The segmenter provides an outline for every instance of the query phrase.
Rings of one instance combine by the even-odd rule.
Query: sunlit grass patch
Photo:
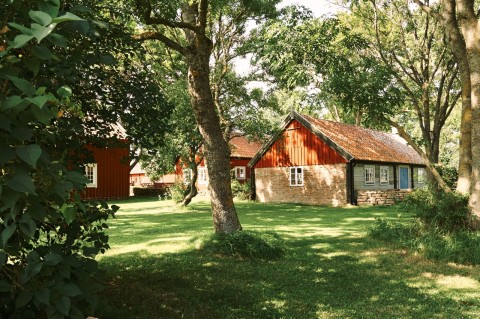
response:
[[[246,233],[272,233],[279,237],[285,250],[280,258],[273,259],[241,257],[230,257],[205,250],[205,239],[213,234],[212,220],[209,203],[196,200],[190,209],[184,210],[166,201],[151,201],[143,204],[126,202],[128,210],[120,211],[109,232],[112,249],[100,259],[101,268],[107,272],[108,292],[113,307],[101,315],[101,319],[214,318],[294,318],[299,319],[322,318],[479,318],[480,300],[475,284],[480,281],[480,267],[430,261],[405,249],[388,247],[383,243],[366,236],[367,229],[373,222],[374,215],[398,221],[398,213],[395,208],[377,207],[340,208],[242,202],[237,203],[238,214]],[[133,207],[137,204],[147,213],[136,213]]]

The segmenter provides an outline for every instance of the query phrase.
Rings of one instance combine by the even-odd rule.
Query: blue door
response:
[[[409,188],[408,181],[408,177],[409,173],[408,172],[408,168],[404,167],[400,167],[400,185],[400,189],[407,189]]]

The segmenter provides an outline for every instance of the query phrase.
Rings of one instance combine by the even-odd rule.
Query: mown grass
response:
[[[189,209],[178,209],[170,201],[145,200],[115,203],[122,207],[116,219],[110,222],[110,242],[112,249],[100,259],[100,266],[106,273],[107,289],[104,293],[109,297],[111,307],[103,310],[98,316],[105,319],[112,318],[302,318],[480,318],[480,267],[430,261],[400,249],[396,250],[367,236],[366,231],[376,217],[397,219],[397,208],[334,208],[281,204],[264,204],[238,201],[237,208],[243,227],[248,231],[275,232],[285,241],[286,252],[282,258],[272,260],[228,258],[196,248],[193,239],[212,232],[212,221],[208,202],[195,201]]]

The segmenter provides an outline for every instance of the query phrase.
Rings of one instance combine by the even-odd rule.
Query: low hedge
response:
[[[166,188],[149,188],[135,187],[134,186],[133,191],[134,196],[139,197],[149,197],[158,196],[165,197],[168,193],[168,189]]]

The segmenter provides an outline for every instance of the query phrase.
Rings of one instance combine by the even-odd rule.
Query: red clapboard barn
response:
[[[120,199],[129,197],[129,176],[130,172],[129,161],[129,144],[125,142],[123,143],[118,143],[113,147],[98,148],[90,145],[86,147],[93,154],[94,162],[85,164],[86,176],[90,180],[82,197],[85,199]]]
[[[255,141],[249,141],[244,135],[234,135],[231,139],[229,143],[231,149],[230,162],[230,167],[233,180],[234,179],[241,183],[245,183],[250,182],[251,175],[251,171],[248,165],[249,162],[261,148],[261,144]],[[208,163],[204,160],[198,165],[198,171],[197,188],[199,192],[206,192],[208,188],[208,173],[207,169]],[[176,171],[177,179],[179,179],[186,183],[190,180],[192,171],[184,165],[182,166],[178,160],[176,166]]]
[[[257,200],[261,202],[287,202],[320,205],[371,204],[392,204],[397,200],[402,198],[412,189],[425,186],[425,165],[421,157],[397,135],[363,128],[351,125],[318,119],[292,112],[285,120],[281,130],[260,150],[250,162],[248,167],[252,168],[254,193]]]

